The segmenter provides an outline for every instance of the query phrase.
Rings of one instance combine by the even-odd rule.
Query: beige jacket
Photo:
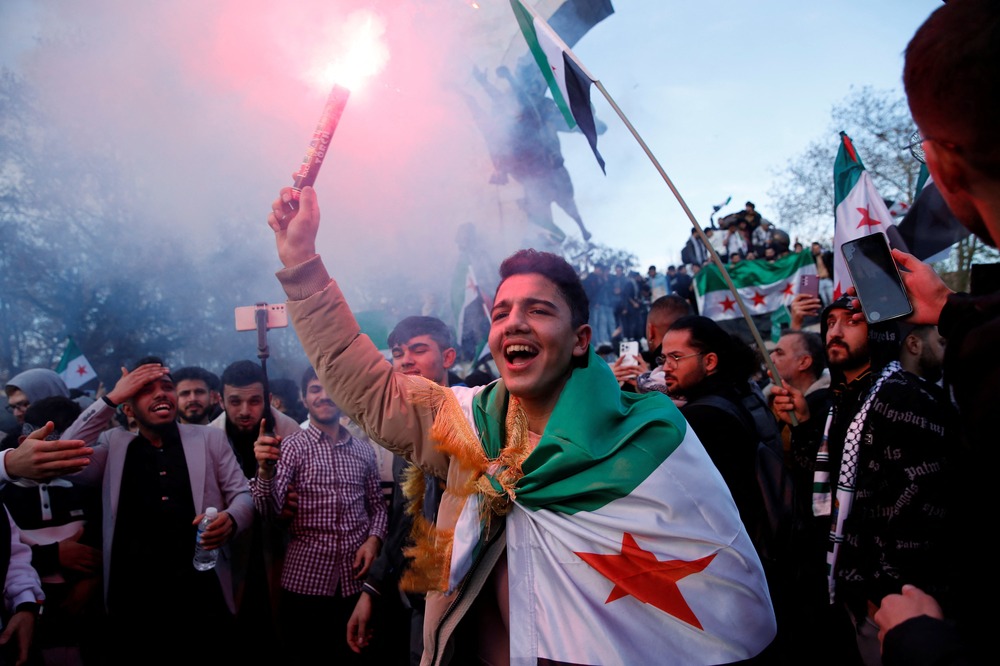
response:
[[[415,463],[425,471],[446,480],[446,488],[438,512],[438,529],[454,528],[465,500],[450,490],[460,486],[470,473],[438,450],[428,434],[434,417],[430,407],[411,404],[406,394],[414,389],[413,378],[395,372],[371,340],[363,335],[338,286],[329,276],[318,255],[305,263],[277,272],[289,299],[288,308],[295,330],[310,361],[334,402],[376,442]],[[506,547],[501,526],[462,584],[450,595],[431,591],[426,598],[423,664],[442,664],[451,661],[454,649],[452,638],[459,622],[472,605]],[[453,387],[466,409],[466,415],[471,423],[471,399],[480,388]]]

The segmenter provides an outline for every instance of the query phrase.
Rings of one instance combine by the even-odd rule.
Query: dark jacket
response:
[[[953,453],[959,439],[955,409],[913,375],[900,371],[888,376],[875,396],[863,426],[859,448],[854,505],[844,525],[844,539],[837,561],[836,599],[845,603],[860,616],[866,615],[868,601],[878,605],[885,594],[899,592],[903,583],[913,583],[934,594],[947,594],[950,583],[947,516],[958,510],[952,493]],[[839,474],[847,430],[886,363],[898,356],[899,332],[894,321],[868,327],[872,370],[847,384],[838,368],[831,368],[833,417],[828,436],[832,489]],[[827,414],[811,414],[809,420],[792,431],[792,448],[797,456],[809,457],[818,448]],[[830,517],[816,517],[813,531],[817,552],[831,527]],[[831,308],[845,309],[843,298],[824,310],[821,320],[821,335],[826,338],[826,315]],[[811,560],[822,570],[824,562],[817,553]]]
[[[708,377],[687,395],[688,400],[681,408],[681,412],[698,437],[723,477],[732,494],[747,532],[756,543],[755,535],[761,535],[765,513],[756,475],[757,446],[759,439],[755,429],[750,426],[754,419],[741,404],[741,394],[731,382],[721,380],[713,375]],[[713,394],[729,401],[743,417],[737,417],[731,412],[706,402],[705,397]]]
[[[952,294],[940,316],[939,331],[947,340],[944,370],[945,381],[951,388],[961,416],[962,435],[957,490],[963,509],[952,516],[950,538],[956,543],[969,546],[966,552],[971,555],[983,532],[992,522],[995,503],[996,436],[995,401],[1000,382],[1000,293],[975,297],[965,294]],[[885,666],[908,665],[913,666],[986,664],[988,655],[994,660],[993,632],[994,614],[981,611],[982,600],[997,598],[997,578],[986,574],[967,559],[957,561],[952,568],[958,573],[950,601],[941,599],[947,622],[922,616],[902,623],[887,633],[883,645],[883,658]]]

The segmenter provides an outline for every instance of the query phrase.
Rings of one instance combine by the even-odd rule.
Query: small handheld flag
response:
[[[72,339],[68,338],[65,350],[55,370],[70,389],[78,388],[98,376],[86,358]]]
[[[892,223],[892,218],[884,201],[877,191],[854,146],[847,134],[841,131],[841,144],[834,165],[835,208],[834,255],[834,299],[839,298],[853,285],[840,249],[846,241],[876,232],[884,233]]]

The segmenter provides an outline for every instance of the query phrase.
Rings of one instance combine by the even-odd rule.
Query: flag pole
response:
[[[759,348],[764,361],[776,385],[783,386],[783,382],[768,353],[762,338],[744,302],[723,263],[687,204],[665,171],[642,138],[600,81],[591,77],[595,85],[604,96],[640,145],[679,203],[689,219],[699,238],[706,248],[713,262],[718,269],[740,308],[751,334]],[[791,413],[793,425],[798,425],[795,415]]]

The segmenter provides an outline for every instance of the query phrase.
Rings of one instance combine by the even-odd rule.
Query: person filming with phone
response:
[[[904,582],[914,582],[940,593],[949,591],[952,570],[945,566],[951,557],[946,518],[958,510],[951,489],[953,466],[952,455],[958,443],[958,419],[951,405],[923,389],[921,379],[902,370],[899,363],[899,330],[895,320],[868,325],[855,299],[844,295],[821,313],[820,322],[833,389],[832,409],[826,414],[813,414],[802,392],[787,382],[783,387],[772,387],[774,414],[790,425],[793,411],[800,425],[790,427],[793,459],[813,473],[813,507],[802,535],[799,614],[801,630],[796,638],[813,663],[880,665],[878,631],[871,614],[885,594],[899,591]]]
[[[903,77],[908,103],[919,132],[910,146],[915,158],[925,161],[931,176],[954,216],[981,240],[994,248],[1000,245],[1000,125],[996,120],[996,99],[1000,99],[1000,5],[992,0],[952,0],[933,11],[907,46]],[[963,431],[962,450],[969,462],[962,469],[963,510],[952,521],[955,541],[973,543],[992,521],[996,440],[996,396],[1000,381],[1000,294],[994,289],[976,294],[952,292],[930,266],[899,250],[892,250],[914,309],[910,323],[936,325],[947,343],[944,359],[944,376],[959,409]],[[885,597],[875,618],[879,625],[884,661],[888,664],[977,664],[995,661],[994,613],[982,611],[983,601],[996,599],[996,578],[966,561],[957,567],[960,578],[951,605],[913,578],[902,581],[912,585]]]

